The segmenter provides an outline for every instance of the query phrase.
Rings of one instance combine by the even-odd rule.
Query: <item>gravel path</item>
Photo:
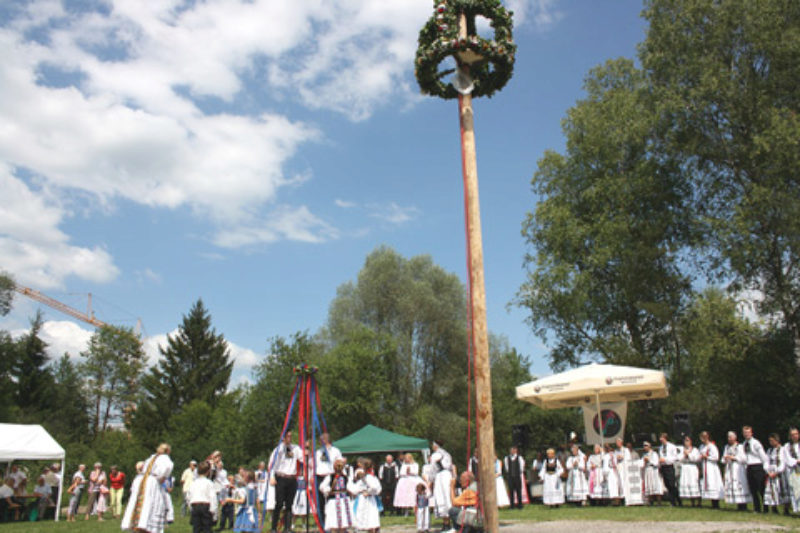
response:
[[[501,522],[499,533],[573,533],[577,532],[592,533],[618,533],[627,529],[634,529],[638,531],[649,531],[663,533],[687,533],[740,532],[763,531],[789,531],[786,527],[756,522],[710,522],[690,521],[672,522],[642,521],[630,522],[608,521],[561,520],[560,521],[526,522],[513,522],[505,521]],[[400,533],[415,533],[415,529],[405,526],[381,527],[383,532]]]

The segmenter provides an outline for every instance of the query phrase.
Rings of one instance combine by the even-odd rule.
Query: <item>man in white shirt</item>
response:
[[[764,497],[766,473],[764,469],[764,465],[770,463],[763,446],[758,440],[753,437],[753,431],[751,426],[747,425],[742,428],[744,440],[744,448],[747,461],[746,474],[755,512],[761,512]],[[768,507],[763,505],[763,512],[768,513]]]
[[[193,527],[193,533],[210,533],[213,522],[213,517],[217,510],[218,504],[218,494],[213,483],[206,477],[211,469],[210,465],[207,461],[203,461],[197,469],[197,478],[193,480],[189,488],[187,499],[191,508],[191,517],[190,522]]]
[[[16,465],[12,465],[11,470],[9,475],[14,481],[14,491],[17,496],[24,494],[26,492],[27,482],[27,476],[25,472]]]
[[[5,479],[5,483],[0,488],[0,519],[2,519],[4,514],[9,516],[13,510],[14,516],[14,520],[18,520],[20,511],[22,506],[14,497],[15,494],[14,489],[15,479],[10,476]]]
[[[270,475],[270,484],[275,486],[275,507],[272,514],[271,533],[277,533],[277,527],[282,508],[286,508],[285,519],[287,526],[292,523],[292,507],[297,488],[297,465],[303,456],[302,451],[299,446],[292,444],[292,431],[287,431],[281,443],[273,452],[270,457],[273,465]]]
[[[329,434],[325,432],[320,435],[321,444],[320,447],[316,452],[316,460],[315,464],[316,474],[316,489],[318,497],[318,503],[317,508],[319,512],[320,523],[325,524],[325,506],[327,499],[320,491],[320,485],[328,475],[332,475],[334,472],[333,466],[335,462],[343,457],[339,449],[332,445]]]
[[[184,497],[184,500],[182,506],[182,513],[185,517],[189,509],[189,501],[188,497],[192,482],[196,479],[196,471],[197,461],[191,460],[187,469],[183,472],[180,480]]]
[[[678,493],[675,472],[674,464],[678,462],[680,457],[678,449],[673,443],[669,442],[667,433],[661,433],[660,438],[661,445],[659,451],[659,469],[666,488],[668,492],[668,497],[671,505],[674,506],[682,504]]]
[[[504,458],[504,468],[509,486],[510,496],[510,508],[515,508],[515,500],[517,509],[522,509],[523,505],[522,500],[522,475],[525,470],[525,459],[518,455],[518,448],[515,446],[511,446],[509,455]]]

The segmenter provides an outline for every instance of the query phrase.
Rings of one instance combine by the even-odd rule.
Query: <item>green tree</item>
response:
[[[95,438],[108,430],[111,422],[123,420],[128,409],[132,408],[139,390],[139,385],[146,358],[140,339],[131,328],[124,328],[109,326],[102,326],[92,335],[87,351],[82,353],[84,360],[80,369],[87,381],[87,391],[90,402],[90,423]]]
[[[12,306],[15,284],[12,277],[7,273],[0,271],[0,316],[4,316],[8,314]]]
[[[733,280],[732,289],[754,289],[765,295],[760,309],[763,314],[777,314],[783,326],[791,332],[800,366],[800,180],[800,94],[797,90],[797,66],[800,55],[800,2],[771,2],[691,0],[648,0],[644,14],[650,25],[639,56],[653,87],[653,97],[662,105],[662,151],[681,160],[693,187],[692,206],[700,226],[711,276],[727,281]]]
[[[53,376],[48,365],[47,345],[40,337],[41,330],[44,322],[42,313],[39,310],[31,321],[31,329],[16,341],[16,357],[12,359],[15,363],[12,372],[16,383],[15,392],[17,405],[25,415],[25,419],[37,419],[41,413],[47,412],[52,404]]]
[[[14,377],[14,369],[18,355],[17,345],[8,332],[0,330],[0,420],[9,421],[13,421],[17,419],[16,392],[16,383]]]
[[[532,179],[533,189],[541,198],[534,212],[527,214],[522,233],[532,251],[524,259],[529,274],[515,301],[530,312],[528,320],[540,337],[550,330],[556,336],[556,345],[549,356],[554,368],[577,365],[591,359],[638,366],[674,368],[679,364],[675,323],[690,293],[691,279],[681,269],[680,255],[688,243],[690,226],[682,203],[687,194],[678,163],[657,154],[656,110],[645,77],[628,59],[619,59],[592,70],[585,82],[587,97],[569,110],[562,126],[567,139],[566,153],[545,152]]]
[[[54,379],[52,407],[47,414],[46,428],[58,439],[73,442],[85,442],[90,434],[89,403],[86,397],[84,379],[78,365],[72,362],[66,353],[52,365]]]
[[[135,425],[142,434],[149,434],[153,439],[168,429],[171,416],[195,400],[200,400],[213,408],[226,391],[230,380],[233,364],[227,342],[222,334],[217,334],[211,323],[211,316],[204,306],[202,300],[198,299],[183,320],[176,335],[168,335],[166,347],[158,346],[162,357],[143,379],[144,396],[137,410]]]

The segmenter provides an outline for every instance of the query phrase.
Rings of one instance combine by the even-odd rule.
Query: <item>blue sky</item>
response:
[[[278,0],[140,1],[5,1],[0,8],[0,207],[0,266],[19,281],[83,310],[86,293],[93,292],[97,318],[129,326],[141,317],[147,350],[153,355],[197,298],[202,297],[218,330],[229,339],[236,362],[235,382],[248,378],[252,366],[265,356],[268,338],[321,327],[338,286],[356,276],[369,252],[381,245],[391,246],[406,257],[429,253],[437,264],[465,279],[465,248],[457,103],[420,95],[412,71],[418,31],[434,11],[431,0]],[[582,97],[582,81],[591,67],[618,56],[632,57],[645,32],[638,1],[506,0],[516,13],[514,37],[518,47],[514,78],[500,94],[475,100],[476,127],[489,328],[531,358],[534,373],[548,374],[545,345],[526,327],[524,310],[506,308],[524,279],[521,222],[536,203],[529,181],[544,150],[564,148],[560,123],[567,109]],[[89,327],[45,307],[45,334],[55,357],[66,351],[77,357],[91,334]],[[20,297],[0,328],[21,332],[38,305]]]

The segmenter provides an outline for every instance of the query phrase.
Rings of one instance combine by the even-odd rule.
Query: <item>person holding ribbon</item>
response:
[[[271,533],[276,533],[281,511],[285,508],[285,522],[287,526],[292,523],[292,507],[297,487],[298,462],[302,461],[302,451],[299,446],[292,443],[292,433],[289,429],[285,434],[283,440],[275,449],[271,455],[270,485],[275,486],[275,506],[272,512]]]

